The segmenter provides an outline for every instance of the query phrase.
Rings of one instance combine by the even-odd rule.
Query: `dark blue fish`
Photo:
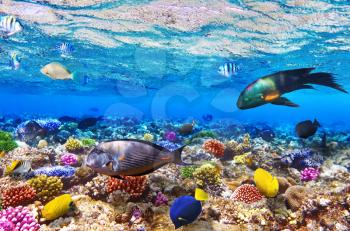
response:
[[[175,226],[175,229],[179,228],[179,227],[193,223],[199,216],[201,214],[202,208],[201,202],[196,200],[194,197],[190,196],[181,196],[174,201],[170,209],[170,217],[172,221]]]
[[[210,114],[206,114],[202,116],[202,119],[207,122],[209,122],[213,120],[213,116]]]

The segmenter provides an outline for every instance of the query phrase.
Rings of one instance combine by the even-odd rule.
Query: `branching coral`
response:
[[[60,161],[62,165],[76,165],[78,162],[78,156],[72,153],[66,153],[64,154],[60,157]]]
[[[193,173],[193,175],[195,179],[197,185],[202,187],[209,186],[216,186],[220,185],[221,181],[221,170],[219,167],[209,163],[205,164],[204,164],[196,169]]]
[[[187,178],[192,178],[193,176],[194,171],[197,169],[197,166],[192,165],[190,166],[184,166],[180,168],[180,173],[182,178],[186,179]]]
[[[305,169],[301,171],[301,180],[303,181],[307,181],[316,180],[318,177],[320,173],[319,169],[310,167],[309,168],[305,168]]]
[[[38,200],[42,202],[46,202],[52,199],[60,193],[62,189],[63,185],[62,181],[57,177],[50,177],[46,175],[39,175],[35,177],[29,180],[28,179],[28,184],[36,190]]]
[[[214,155],[215,157],[220,158],[224,156],[225,146],[223,143],[218,140],[212,139],[205,141],[202,147],[205,151],[209,153]]]
[[[110,177],[107,183],[107,192],[110,193],[117,190],[123,191],[129,194],[131,197],[136,198],[141,196],[145,190],[148,182],[147,176],[134,176],[136,177],[131,176],[127,176],[122,180]]]
[[[95,199],[99,199],[103,198],[107,195],[106,188],[106,176],[100,175],[96,177],[95,177],[90,181],[85,184],[85,186],[88,191],[88,195],[93,198]]]
[[[11,227],[11,222],[13,225],[14,229],[10,230],[13,231],[36,231],[40,229],[40,225],[39,225],[31,212],[25,207],[19,206],[14,208],[12,207],[9,208],[0,212],[0,221],[4,222],[9,227]]]
[[[11,134],[7,132],[3,131],[0,130],[0,152],[8,152],[16,148],[17,147],[17,143],[14,140]]]
[[[83,148],[83,146],[81,142],[78,139],[70,138],[66,141],[65,146],[65,147],[68,152],[77,153],[81,152]]]
[[[14,207],[21,205],[25,205],[31,203],[34,199],[36,195],[35,190],[31,187],[27,185],[23,185],[25,186],[14,187],[10,188],[2,193],[2,206],[3,208]]]
[[[233,200],[238,201],[244,202],[248,204],[250,204],[258,201],[262,199],[263,197],[260,193],[258,189],[253,185],[248,184],[244,184],[244,185],[239,186],[234,192],[231,197]]]
[[[319,154],[310,149],[303,149],[299,150],[295,150],[291,152],[284,153],[281,158],[282,163],[292,167],[300,170],[309,167],[319,168],[323,162],[323,157]]]
[[[95,139],[87,138],[82,138],[81,141],[82,145],[87,147],[91,147],[95,145],[96,145],[96,141]]]

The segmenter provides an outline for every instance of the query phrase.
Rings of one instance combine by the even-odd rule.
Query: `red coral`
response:
[[[125,180],[122,180],[110,177],[107,183],[107,192],[110,193],[117,190],[123,191],[127,193],[132,197],[138,197],[142,195],[146,188],[147,182],[147,177],[145,176],[126,176],[122,178]]]
[[[15,207],[21,205],[25,205],[31,203],[34,199],[36,195],[36,194],[35,190],[31,187],[27,185],[24,186],[14,187],[13,187],[3,192],[2,197],[2,206],[5,208],[11,207]]]
[[[204,150],[214,155],[214,156],[219,158],[224,156],[225,146],[222,142],[219,141],[214,139],[210,139],[210,140],[205,141],[202,147],[203,147]]]
[[[233,192],[231,199],[232,198],[234,200],[244,202],[249,204],[252,203],[256,202],[262,199],[263,197],[255,186],[248,184],[244,184],[240,186]]]

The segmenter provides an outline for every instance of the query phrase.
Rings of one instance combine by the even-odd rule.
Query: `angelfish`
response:
[[[298,107],[299,106],[281,95],[283,94],[302,89],[314,89],[310,84],[314,84],[326,86],[336,89],[345,93],[348,93],[343,87],[336,82],[332,74],[324,72],[310,73],[315,68],[301,68],[303,69],[288,70],[275,73],[258,79],[246,87],[241,93],[237,101],[237,107],[241,109],[248,109],[260,106],[269,103],[279,105],[294,107]]]
[[[99,173],[107,175],[121,179],[121,176],[139,176],[148,174],[169,163],[186,164],[181,161],[181,154],[184,146],[172,152],[158,145],[146,141],[129,139],[119,140],[98,144],[98,146],[89,153],[85,162],[88,167]]]

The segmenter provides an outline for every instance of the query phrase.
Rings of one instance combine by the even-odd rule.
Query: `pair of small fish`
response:
[[[8,37],[13,35],[23,30],[23,27],[19,21],[17,21],[16,17],[11,15],[7,15],[9,16],[5,16],[1,17],[0,22],[0,34],[4,37]]]

